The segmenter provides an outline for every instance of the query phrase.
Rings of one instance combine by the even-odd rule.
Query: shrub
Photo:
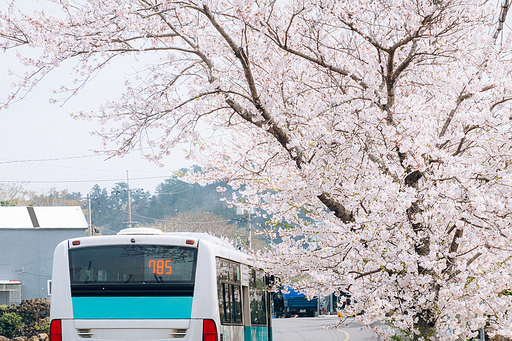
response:
[[[18,315],[15,313],[4,313],[0,318],[0,335],[3,335],[8,338],[12,338],[14,335],[17,328],[21,326],[22,322],[22,318]]]
[[[49,321],[43,321],[39,324],[36,323],[34,327],[35,327],[36,330],[42,333],[50,334],[49,333],[49,328],[50,324]]]

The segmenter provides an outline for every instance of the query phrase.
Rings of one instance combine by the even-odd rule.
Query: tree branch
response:
[[[384,270],[384,267],[380,267],[380,268],[370,271],[363,273],[358,272],[354,271],[350,272],[351,273],[357,274],[357,275],[354,279],[356,280],[366,276],[381,272],[382,271]]]
[[[504,26],[504,22],[506,21],[507,14],[510,7],[510,0],[504,0],[501,9],[500,15],[498,21],[498,26],[495,31],[493,35],[493,39],[497,39]]]

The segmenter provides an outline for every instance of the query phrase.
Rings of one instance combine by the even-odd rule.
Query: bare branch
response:
[[[506,20],[507,14],[510,7],[510,0],[503,0],[503,3],[502,3],[500,15],[498,21],[498,26],[495,31],[493,35],[493,39],[497,39],[499,35],[503,28],[504,24]]]
[[[451,110],[443,126],[439,135],[440,138],[444,136],[455,114],[455,113],[461,104],[461,103],[470,98],[475,94],[471,93],[466,93],[464,88],[460,93],[456,101],[455,107]],[[493,88],[493,86],[487,86],[480,90],[480,92],[484,92],[489,90]]]
[[[384,267],[380,267],[380,268],[370,271],[364,273],[356,272],[354,271],[349,273],[357,274],[357,276],[355,278],[356,280],[361,278],[367,276],[381,272],[384,270]]]

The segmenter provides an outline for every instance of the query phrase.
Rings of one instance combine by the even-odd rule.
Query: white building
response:
[[[48,282],[51,278],[52,272],[52,261],[54,249],[59,242],[66,239],[85,236],[88,225],[81,208],[76,206],[51,206],[47,207],[0,207],[0,305],[18,304],[23,299],[48,298]]]

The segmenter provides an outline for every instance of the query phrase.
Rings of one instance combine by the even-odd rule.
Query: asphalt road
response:
[[[307,318],[281,318],[272,320],[273,328],[273,341],[351,341],[377,341],[378,339],[372,332],[366,329],[361,330],[361,325],[352,319],[347,320],[348,325],[336,326],[338,319],[335,315],[330,316]]]

